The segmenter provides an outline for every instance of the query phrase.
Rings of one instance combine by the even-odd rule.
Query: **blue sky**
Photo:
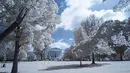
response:
[[[57,47],[63,49],[67,48],[68,47],[74,42],[73,35],[73,29],[79,26],[82,21],[83,20],[88,16],[92,14],[93,14],[98,17],[102,17],[104,20],[108,20],[112,19],[114,20],[119,19],[117,20],[122,20],[128,17],[129,17],[129,12],[125,13],[127,12],[113,12],[112,8],[120,1],[118,0],[107,0],[107,1],[103,3],[102,0],[56,0],[57,3],[59,7],[59,10],[58,15],[62,16],[61,17],[61,23],[56,25],[56,31],[52,34],[53,42],[51,45],[51,47]]]

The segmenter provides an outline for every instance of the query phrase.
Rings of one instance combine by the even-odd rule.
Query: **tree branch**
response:
[[[10,25],[5,31],[0,34],[0,41],[1,41],[10,33],[18,26],[19,26],[21,22],[22,22],[26,15],[28,10],[27,8],[22,8],[22,9],[19,14],[15,22]]]

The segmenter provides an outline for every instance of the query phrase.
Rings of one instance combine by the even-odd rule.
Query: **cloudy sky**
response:
[[[107,1],[103,3],[102,0],[56,0],[57,3],[59,7],[59,10],[58,15],[62,16],[61,17],[61,23],[56,26],[56,31],[52,34],[53,42],[51,45],[51,47],[57,47],[63,49],[67,48],[68,47],[74,42],[73,35],[73,30],[74,28],[79,26],[82,20],[83,20],[88,16],[92,14],[95,14],[95,16],[100,17],[101,17],[105,20],[111,20],[109,19],[117,20],[115,19],[122,20],[128,17],[128,11],[127,13],[125,12],[113,12],[112,8],[120,1],[118,0],[107,0]]]

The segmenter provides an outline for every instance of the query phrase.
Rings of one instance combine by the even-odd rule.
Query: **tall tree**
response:
[[[84,40],[85,40],[84,35],[82,31],[82,27],[79,27],[74,30],[74,35],[75,43],[77,44]]]
[[[78,54],[79,55],[83,57],[83,56],[87,56],[91,53],[89,52],[95,51],[93,52],[98,52],[99,49],[101,52],[105,51],[103,52],[107,51],[105,52],[109,51],[107,49],[111,48],[110,43],[111,42],[112,44],[112,36],[117,35],[121,32],[123,32],[122,34],[126,40],[127,42],[128,38],[129,34],[128,34],[130,31],[128,28],[129,26],[129,24],[125,22],[121,22],[117,20],[113,21],[114,20],[108,20],[110,21],[106,21],[99,26],[97,30],[95,28],[96,32],[92,35],[91,35],[92,37],[88,39],[86,40],[88,41],[83,41],[77,45],[75,49],[74,48],[74,52],[77,52],[79,48],[81,51],[82,49],[82,53]],[[101,47],[105,46],[109,46],[107,47],[103,47],[106,49],[100,48],[101,45]],[[111,50],[108,52],[113,53],[113,51]],[[103,40],[101,44],[100,45],[100,41]],[[88,28],[91,29],[93,29],[93,27]],[[84,29],[88,30],[87,33],[89,30],[87,28]],[[104,45],[102,45],[103,42]],[[100,46],[97,46],[98,45]]]
[[[75,45],[71,45],[69,48],[65,49],[64,54],[64,59],[74,60],[75,56],[73,52],[74,46]]]
[[[122,62],[124,54],[124,53],[127,48],[128,44],[128,43],[125,38],[122,34],[124,32],[121,32],[117,35],[112,36],[113,44],[112,43],[113,49],[114,49],[116,53],[120,55],[120,59]]]
[[[124,54],[124,53],[127,48],[127,46],[126,45],[122,45],[118,46],[115,45],[114,49],[116,52],[116,53],[120,55],[120,59],[122,62]]]
[[[23,20],[27,12],[27,9],[23,14],[23,11],[24,7],[19,14],[16,20],[13,24],[10,24],[12,25],[8,27],[5,31],[1,33],[0,38],[0,40],[3,40],[4,38],[5,37],[10,33],[17,27],[16,31],[17,29],[16,34],[16,38],[15,49],[14,58],[13,65],[11,73],[17,73],[17,70],[18,66],[17,68],[18,64],[18,59],[19,47],[21,46],[19,46],[20,32],[20,27],[19,26],[20,24]]]
[[[43,48],[44,50],[45,44],[49,45],[51,42],[51,34],[55,28],[55,24],[59,23],[59,19],[61,19],[56,15],[58,10],[58,6],[56,4],[54,0],[48,1],[50,0],[19,0],[21,1],[13,0],[3,0],[1,1],[0,2],[0,6],[1,4],[0,8],[2,9],[0,13],[0,15],[2,15],[0,20],[0,24],[5,25],[8,27],[14,20],[12,19],[15,19],[19,12],[21,8],[22,7],[24,6],[28,8],[29,9],[28,14],[20,26],[21,28],[22,26],[22,32],[20,38],[20,44],[21,46],[25,44],[27,43],[25,42],[30,42],[38,53],[38,50],[42,51]]]
[[[20,47],[27,42],[31,43],[36,50],[39,49],[44,49],[45,44],[43,43],[47,43],[50,44],[51,42],[51,34],[55,27],[55,25],[59,19],[56,14],[58,10],[58,8],[54,0],[24,0],[1,0],[0,3],[0,24],[5,25],[8,27],[12,25],[9,24],[13,23],[15,18],[16,18],[20,11],[22,7],[25,7],[29,9],[28,14],[24,19],[20,26],[21,28],[22,26],[22,32],[20,36],[19,43],[16,43],[20,45],[15,45],[17,48]],[[14,71],[11,72],[15,73]],[[24,14],[25,13],[21,14],[24,15]],[[15,71],[17,71],[16,69]],[[21,29],[20,30],[21,32]],[[44,31],[45,30],[47,31]]]
[[[96,47],[94,46],[94,42],[96,42],[94,39],[91,43],[91,41],[96,34],[99,28],[102,24],[103,21],[101,20],[103,19],[97,18],[93,15],[90,16],[86,19],[86,20],[82,22],[80,28],[79,26],[80,32],[83,34],[80,34],[81,35],[81,36],[79,36],[78,37],[79,34],[78,34],[74,33],[77,35],[76,37],[77,37],[81,38],[81,37],[82,35],[83,38],[83,40],[78,40],[81,42],[79,42],[74,50],[74,52],[78,54],[79,56],[79,53],[81,58],[88,56],[93,52],[92,56],[93,54],[92,58],[93,56],[94,58],[94,52],[92,51],[94,51]],[[94,60],[94,59],[93,57],[93,62]],[[74,39],[77,40],[76,38]],[[85,50],[85,54],[84,52]]]
[[[130,48],[129,48],[124,52],[124,56],[126,60],[130,60]]]

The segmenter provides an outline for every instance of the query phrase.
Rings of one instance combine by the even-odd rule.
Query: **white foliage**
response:
[[[85,40],[84,35],[82,31],[82,27],[78,27],[80,28],[76,28],[74,31],[74,35],[75,43],[77,44],[84,40],[84,38]]]
[[[31,43],[28,43],[24,45],[20,48],[26,49],[27,52],[33,52],[34,50],[34,48]]]
[[[122,34],[124,33],[122,32],[121,32],[117,35],[115,35],[110,38],[113,40],[113,43],[119,46],[122,45],[128,45],[128,43],[125,38]]]
[[[57,15],[58,7],[55,2],[54,0],[1,0],[0,3],[0,24],[10,26],[11,23],[14,22],[15,19],[19,12],[21,8],[21,7],[26,6],[29,10],[27,15],[24,19],[21,25],[20,26],[22,27],[21,31],[22,31],[20,39],[20,45],[24,45],[24,44],[28,46],[24,47],[26,50],[27,48],[31,50],[28,51],[32,51],[33,48],[37,50],[42,50],[48,45],[52,42],[51,35],[51,34],[54,30],[55,29],[55,25],[60,21],[58,16]],[[28,42],[31,44],[26,44]]]
[[[19,60],[27,60],[27,53],[24,49],[20,49],[19,56],[18,55]]]
[[[96,46],[97,46],[96,53],[102,53],[100,54],[106,53],[104,54],[109,54],[116,53],[107,45],[109,44],[102,39],[100,39]]]
[[[29,61],[37,60],[37,59],[36,55],[32,52],[28,52],[27,55],[28,53],[27,57]]]
[[[85,31],[88,37],[90,37],[90,38],[94,36],[97,32],[97,31],[102,24],[103,22],[101,18],[98,18],[93,15],[90,15],[90,16],[86,18],[86,20],[81,23],[81,25]]]
[[[124,53],[125,58],[130,60],[130,46]]]
[[[93,41],[91,41],[96,34],[99,28],[102,24],[103,23],[102,19],[98,18],[97,18],[93,15],[92,15],[88,17],[87,16],[86,20],[81,23],[81,26],[76,29],[75,29],[74,33],[74,37],[76,45],[74,50],[73,50],[78,57],[78,55],[83,56],[89,56],[87,55],[91,54],[92,51],[95,51],[95,45],[97,44],[93,45]]]

